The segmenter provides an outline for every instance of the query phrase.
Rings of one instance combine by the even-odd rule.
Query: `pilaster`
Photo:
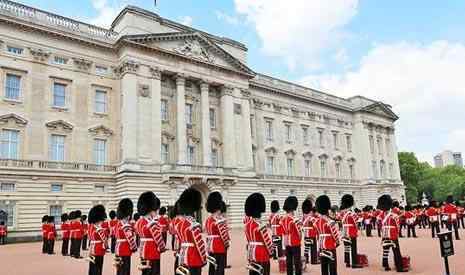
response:
[[[152,97],[152,135],[153,149],[152,147],[153,153],[153,161],[156,165],[161,163],[161,110],[160,112],[161,106],[161,79],[162,73],[159,67],[151,67],[150,70],[151,75]]]
[[[211,157],[211,129],[209,115],[210,117],[209,90],[209,84],[203,80],[200,84],[201,96],[201,117],[202,137],[201,141],[202,145],[203,166],[212,166]]]
[[[242,144],[241,148],[243,159],[243,164],[245,169],[249,170],[253,170],[253,164],[252,141],[251,131],[250,114],[250,97],[251,93],[247,90],[241,90],[242,101],[242,124],[241,122],[242,128]]]
[[[223,155],[223,166],[230,168],[235,168],[237,163],[236,152],[235,128],[234,121],[234,113],[233,92],[233,88],[229,86],[223,86],[221,92],[221,100],[222,122],[223,148],[224,148]]]
[[[176,84],[177,88],[176,93],[176,129],[177,133],[176,137],[177,145],[177,164],[186,164],[186,153],[187,147],[186,131],[185,108],[185,82],[186,82],[184,74],[178,74],[176,77]]]

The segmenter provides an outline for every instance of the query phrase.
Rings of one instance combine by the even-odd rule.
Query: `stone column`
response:
[[[203,81],[200,83],[201,97],[201,121],[202,137],[201,141],[202,145],[203,166],[212,166],[211,157],[211,135],[210,114],[209,109],[210,111],[209,98],[209,84]]]
[[[252,170],[253,168],[253,164],[252,141],[251,131],[250,114],[250,97],[251,93],[247,90],[242,90],[241,92],[242,98],[242,128],[243,132],[242,137],[243,144],[241,145],[242,149],[243,160],[244,168]]]
[[[179,73],[176,77],[176,84],[177,88],[176,97],[176,116],[177,114],[176,124],[177,134],[176,132],[177,150],[177,164],[186,164],[186,149],[187,144],[186,133],[185,108],[185,76]]]
[[[221,124],[222,130],[223,140],[223,161],[224,167],[231,168],[236,168],[236,150],[234,116],[233,90],[234,88],[227,86],[222,87],[221,96],[222,126]]]
[[[126,61],[117,68],[117,70],[121,77],[122,108],[121,112],[122,132],[122,162],[132,162],[137,161],[138,157],[137,150],[137,124],[138,120],[137,115],[137,72],[139,68],[139,64],[133,61]]]
[[[152,150],[153,154],[152,159],[155,164],[160,164],[161,162],[161,110],[160,111],[161,105],[161,79],[162,73],[159,67],[151,67],[150,70],[152,78],[151,82],[152,90],[152,122],[151,126],[152,132],[152,143],[153,147]]]

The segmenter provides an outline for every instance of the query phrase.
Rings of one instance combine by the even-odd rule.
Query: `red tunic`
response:
[[[268,219],[268,224],[270,227],[272,232],[272,236],[282,236],[283,234],[283,229],[281,225],[280,224],[282,217],[280,214],[276,213],[271,213]]]
[[[302,245],[301,244],[301,229],[302,225],[300,220],[295,218],[292,214],[287,214],[281,219],[280,223],[283,229],[283,243],[285,247],[288,246],[294,247]]]
[[[62,239],[69,239],[70,237],[70,225],[68,221],[61,223]]]
[[[48,231],[48,224],[46,223],[42,223],[41,230],[42,228],[42,237],[43,239],[47,239]]]
[[[226,222],[226,220],[221,217],[217,216],[213,214],[208,217],[205,223],[205,227],[207,235],[207,252],[215,254],[224,254],[229,246],[230,239],[229,232]]]
[[[177,216],[170,220],[169,228],[170,234],[174,236],[175,240],[174,242],[174,246],[173,250],[174,250],[177,252],[179,252],[180,246],[179,241],[179,237],[177,236],[176,229],[177,223],[179,223],[181,221],[180,216]]]
[[[358,237],[357,218],[358,218],[356,213],[351,210],[345,210],[341,212],[342,214],[343,233],[343,237],[348,238],[356,238]]]
[[[405,220],[406,218],[406,222],[408,225],[412,225],[414,224],[416,220],[416,216],[414,211],[406,211],[404,214]]]
[[[327,250],[335,250],[339,246],[340,242],[340,234],[336,222],[330,219],[324,215],[319,215],[315,223],[316,228],[318,232],[318,240],[320,249]]]
[[[48,225],[47,223],[47,239],[50,240],[55,240],[56,234],[56,229],[54,224],[53,223],[49,223]]]
[[[105,228],[104,228],[100,225],[95,224],[89,226],[89,230],[88,233],[90,242],[89,255],[98,256],[104,256],[106,251],[106,247],[108,236]]]
[[[71,221],[70,224],[71,235],[69,236],[73,239],[82,239],[83,234],[83,230],[82,223],[79,221]]]
[[[439,220],[439,216],[440,214],[439,209],[433,207],[429,207],[425,212],[428,217],[430,222],[438,222]]]
[[[159,217],[159,224],[161,228],[162,232],[167,232],[169,228],[169,219],[167,215],[162,215],[160,216]]]
[[[85,223],[82,223],[82,228],[83,236],[89,235],[88,234],[89,224],[87,222],[83,222]]]
[[[454,204],[446,203],[446,204],[443,209],[443,213],[447,215],[449,221],[453,222],[457,220],[458,211],[456,206]]]
[[[115,237],[115,229],[116,225],[118,222],[118,220],[117,219],[113,219],[109,221],[109,227],[110,235],[111,237]]]
[[[312,214],[305,214],[302,218],[302,225],[303,233],[304,237],[309,238],[316,238],[317,236],[317,231],[314,225],[314,223],[316,220],[315,216]]]
[[[115,230],[117,241],[115,249],[115,254],[118,256],[131,256],[133,252],[137,252],[136,234],[132,224],[126,220],[119,220],[115,228]]]
[[[5,225],[0,225],[0,236],[7,236],[7,226]]]
[[[141,217],[136,223],[135,225],[137,233],[140,237],[141,246],[140,253],[140,257],[145,260],[160,260],[160,254],[165,251],[165,243],[163,239],[162,234],[161,228],[159,224],[158,217]]]
[[[398,240],[399,234],[399,217],[395,214],[390,211],[389,212],[385,212],[382,217],[382,238],[392,240]]]
[[[179,239],[180,246],[179,255],[179,264],[185,266],[189,268],[196,268],[201,267],[205,265],[207,256],[206,251],[205,243],[202,237],[202,232],[201,225],[195,221],[193,217],[187,216],[180,216],[175,226],[175,232]]]
[[[272,252],[273,247],[272,240],[268,231],[265,225],[260,225],[258,220],[253,218],[248,217],[245,227],[245,233],[248,244],[247,243],[248,255],[248,259],[250,262],[261,263],[266,263],[270,261],[270,256]]]

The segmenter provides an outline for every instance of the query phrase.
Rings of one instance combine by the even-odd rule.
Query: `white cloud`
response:
[[[92,5],[97,13],[96,17],[90,19],[90,23],[99,26],[108,28],[121,10],[126,5],[127,1],[125,0],[115,0],[111,1],[105,0],[91,0]]]
[[[253,24],[263,44],[262,49],[267,55],[283,57],[291,69],[302,66],[306,68],[314,68],[319,66],[319,54],[329,48],[338,47],[337,43],[344,37],[343,27],[356,15],[359,0],[289,0],[285,1],[279,0],[235,0],[236,12],[245,15],[248,21]]]
[[[240,24],[240,22],[238,18],[217,10],[216,12],[215,10],[215,14],[218,20],[223,21],[224,21],[229,24],[232,25],[236,26]]]
[[[361,60],[358,69],[338,75],[312,75],[304,78],[300,81],[307,85],[329,91],[341,96],[350,96],[359,94],[391,104],[400,117],[397,127],[398,142],[400,149],[415,151],[423,160],[431,162],[434,153],[447,149],[465,152],[465,76],[465,44],[453,43],[446,41],[436,41],[429,44],[419,44],[404,42],[395,43],[387,45],[375,45]]]
[[[181,24],[191,27],[193,22],[193,18],[190,16],[181,16],[183,17],[179,17],[179,20]]]
[[[336,62],[343,65],[347,63],[349,59],[348,53],[347,52],[345,48],[340,48],[332,57],[332,59]]]

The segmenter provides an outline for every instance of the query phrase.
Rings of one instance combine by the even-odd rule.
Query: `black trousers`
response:
[[[273,243],[275,247],[274,251],[273,249],[273,254],[272,256],[274,260],[276,260],[284,256],[284,254],[282,246],[282,238],[280,237],[274,236],[273,239]]]
[[[167,232],[162,232],[162,237],[163,239],[165,244],[167,244]]]
[[[382,263],[383,267],[388,268],[389,268],[389,250],[392,249],[394,256],[394,261],[396,268],[397,272],[401,272],[403,270],[402,263],[402,256],[400,250],[399,242],[398,240],[394,240],[394,245],[392,246],[383,246],[383,254]],[[387,239],[383,239],[383,242],[389,240]]]
[[[179,265],[179,256],[176,252],[174,266],[174,274],[176,275],[176,271]]]
[[[215,258],[217,266],[216,268],[211,264],[209,264],[209,269],[208,274],[211,275],[223,275],[225,274],[226,258],[226,254],[211,254],[209,255]]]
[[[86,235],[84,235],[82,241],[82,250],[85,251],[87,250],[88,238],[88,236]]]
[[[440,227],[439,222],[433,222],[431,223],[430,224],[431,231],[432,235],[432,238],[435,238],[437,233],[438,235],[440,232]]]
[[[47,254],[54,254],[54,248],[55,240],[47,240]]]
[[[188,269],[190,273],[188,274],[193,275],[201,275],[202,271],[202,268],[200,267],[190,267],[192,268],[188,268]]]
[[[149,266],[150,264],[151,268],[143,269],[141,274],[144,275],[160,275],[160,260],[151,260],[153,261],[149,261]]]
[[[79,239],[71,239],[70,255],[73,257],[78,258],[80,258],[81,242],[83,240]]]
[[[416,232],[416,228],[414,227],[417,227],[413,224],[411,225],[407,225],[407,237],[410,238],[411,236],[416,238],[417,237]]]
[[[61,252],[63,256],[67,256],[68,255],[69,245],[69,239],[63,239],[62,241],[62,245]]]
[[[111,236],[111,242],[110,246],[111,250],[111,253],[115,253],[116,242],[116,238],[115,236]]]
[[[175,248],[175,235],[171,235],[171,248],[174,252]]]
[[[456,240],[459,240],[460,239],[459,235],[458,226],[458,221],[450,221],[452,222],[448,222],[447,225],[448,230],[452,231],[452,227],[454,229],[455,233]]]
[[[337,275],[337,257],[336,250],[327,250],[332,253],[333,257],[333,259],[332,259],[325,257],[320,257],[321,259],[321,275]]]
[[[42,242],[42,253],[45,254],[46,254],[48,250],[47,248],[48,242],[47,244],[47,239],[43,237]]]
[[[366,236],[368,237],[372,237],[372,225],[370,224],[366,224],[365,226],[366,232]]]
[[[270,275],[270,262],[265,262],[267,263],[255,263],[259,265],[263,268],[263,275]],[[249,275],[260,275],[260,274],[254,271],[249,270]]]
[[[344,241],[344,263],[345,261],[347,267],[353,266],[358,266],[359,264],[357,261],[357,253],[358,255],[357,248],[357,238],[350,238],[351,241],[349,242]]]
[[[94,256],[94,262],[96,263],[89,262],[89,270],[88,275],[102,275],[103,271],[103,266],[104,256]]]
[[[381,236],[382,227],[381,224],[378,223],[377,225],[377,229],[378,237],[382,237]]]
[[[116,275],[130,275],[131,271],[131,256],[122,256],[121,259],[121,264],[117,267],[117,271]]]
[[[0,245],[5,245],[6,243],[6,236],[0,236]]]
[[[301,251],[301,247],[299,246],[287,246],[286,249],[286,259],[287,275],[301,275],[302,273],[302,266]]]
[[[312,238],[306,237],[304,238],[305,244],[304,251],[304,255],[307,264],[310,263],[313,265],[319,264],[318,263],[317,246],[316,242],[316,238]]]

